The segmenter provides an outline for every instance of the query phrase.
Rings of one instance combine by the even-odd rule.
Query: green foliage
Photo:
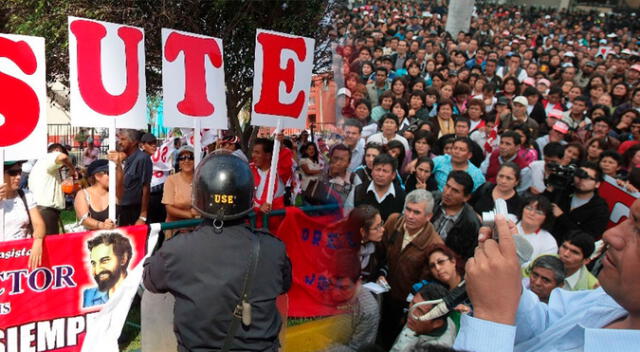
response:
[[[7,33],[41,36],[46,39],[47,74],[49,81],[68,82],[68,45],[67,16],[74,16],[142,27],[145,33],[146,69],[147,91],[149,96],[161,95],[161,28],[168,28],[217,37],[223,40],[225,78],[230,128],[242,137],[245,147],[252,129],[246,129],[244,135],[236,117],[241,108],[248,105],[252,95],[254,50],[256,29],[260,28],[310,37],[316,37],[317,41],[322,39],[318,25],[329,5],[329,0],[309,0],[305,1],[285,0],[270,1],[266,0],[191,0],[102,0],[98,1],[82,0],[3,0],[0,4],[0,29]]]

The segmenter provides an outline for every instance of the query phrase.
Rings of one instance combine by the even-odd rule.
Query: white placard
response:
[[[252,114],[251,121],[252,125],[276,127],[280,118],[283,122],[283,128],[295,128],[302,129],[306,128],[306,123],[313,65],[315,40],[309,38],[258,29],[256,36]]]
[[[223,57],[223,44],[222,39],[162,28],[162,56],[164,127],[194,128],[194,119],[199,119],[201,128],[222,129],[227,129],[227,114]]]
[[[0,148],[4,148],[4,161],[31,159],[36,159],[45,154],[47,146],[46,113],[46,88],[45,45],[44,38],[29,36],[6,34],[0,34]]]
[[[118,24],[73,17],[68,17],[70,68],[70,97],[71,121],[74,126],[91,127],[111,127],[111,119],[115,118],[117,127],[141,129],[146,127],[146,92],[144,38],[144,31],[140,28]]]

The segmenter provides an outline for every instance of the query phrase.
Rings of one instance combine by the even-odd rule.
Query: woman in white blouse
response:
[[[554,255],[558,253],[558,245],[555,238],[544,228],[550,228],[550,224],[553,219],[551,204],[547,198],[541,195],[537,195],[530,198],[525,201],[525,205],[520,216],[520,220],[517,225],[518,235],[526,240],[533,247],[533,251],[528,261],[523,264],[523,267],[528,266],[533,260],[541,255],[548,254]]]

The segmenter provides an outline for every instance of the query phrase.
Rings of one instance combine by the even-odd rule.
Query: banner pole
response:
[[[194,166],[196,167],[198,166],[201,159],[202,148],[201,143],[201,122],[200,118],[194,118]]]
[[[116,196],[116,163],[110,160],[109,165],[109,206],[108,217],[116,224],[116,205],[117,201]],[[113,118],[109,127],[109,150],[117,150],[116,131],[116,122],[115,118]]]
[[[280,146],[280,142],[278,138],[278,134],[282,131],[282,119],[278,119],[277,126],[275,132],[275,137],[270,170],[268,184],[268,190],[266,203],[273,204],[273,199],[275,184],[277,181],[277,166],[279,159]]]

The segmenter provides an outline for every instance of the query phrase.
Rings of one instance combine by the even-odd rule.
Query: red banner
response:
[[[336,215],[329,215],[312,217],[307,215],[300,209],[288,206],[285,217],[277,230],[277,236],[285,243],[287,253],[291,261],[293,270],[293,284],[288,294],[289,300],[288,316],[299,317],[323,316],[341,313],[344,303],[350,299],[353,292],[344,289],[341,279],[359,273],[359,259],[358,255],[359,245],[358,234],[348,230],[344,221],[340,221]]]
[[[45,240],[42,266],[31,270],[27,266],[32,240],[0,242],[0,351],[79,351],[86,333],[88,317],[99,310],[115,294],[129,273],[140,264],[145,255],[148,226],[134,226],[120,229],[49,236]]]
[[[625,188],[618,186],[614,178],[607,176],[605,176],[604,180],[599,187],[598,194],[605,199],[609,207],[610,216],[607,228],[610,228],[625,220],[628,216],[630,207],[636,199],[640,197],[640,194],[628,192]]]

